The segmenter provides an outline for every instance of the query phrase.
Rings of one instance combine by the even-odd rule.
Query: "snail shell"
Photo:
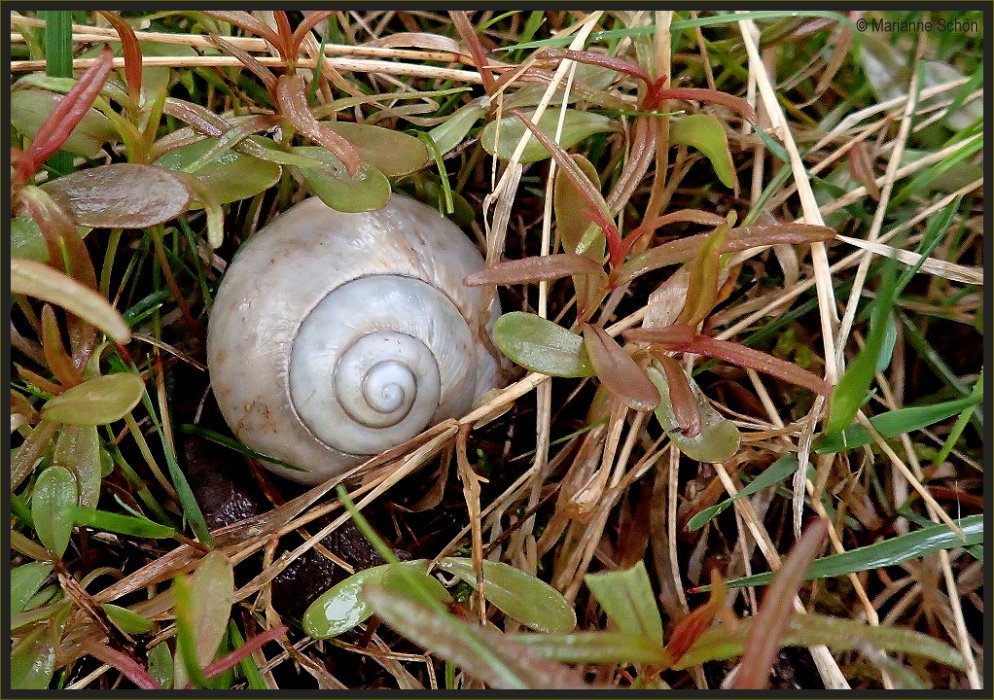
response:
[[[301,483],[315,484],[341,474],[378,453],[412,438],[432,423],[465,414],[480,395],[499,384],[499,365],[484,339],[500,309],[484,310],[481,290],[462,285],[464,276],[484,266],[483,258],[462,231],[431,208],[405,196],[393,195],[383,210],[357,214],[340,213],[314,197],[301,202],[257,232],[237,253],[217,292],[208,327],[207,356],[213,389],[224,418],[240,441],[256,451],[300,467],[301,472],[266,462],[271,471]]]

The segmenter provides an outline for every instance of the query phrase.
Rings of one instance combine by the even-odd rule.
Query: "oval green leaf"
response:
[[[510,617],[533,630],[549,633],[566,633],[572,631],[577,624],[573,607],[565,597],[550,585],[534,576],[502,562],[483,560],[484,598]],[[477,583],[475,570],[471,558],[447,557],[438,562],[439,568],[456,576],[461,580],[475,588]]]
[[[226,633],[234,596],[233,566],[227,556],[216,549],[204,556],[189,580],[190,606],[189,620],[192,624],[196,660],[201,669],[212,661]],[[176,687],[185,687],[188,677],[181,653],[177,654],[174,663],[174,674]]]
[[[560,377],[589,377],[595,374],[587,354],[582,337],[548,320],[530,313],[516,311],[501,316],[495,324],[493,335],[495,343],[508,358],[529,370]]]
[[[328,639],[347,632],[371,617],[373,612],[361,595],[364,583],[374,581],[381,584],[393,566],[401,566],[426,575],[429,562],[425,560],[415,560],[396,564],[387,564],[366,569],[357,572],[334,586],[323,594],[308,607],[302,619],[302,625],[306,634],[315,639]]]
[[[80,492],[79,501],[80,506],[87,508],[95,507],[100,494],[102,475],[100,444],[96,426],[81,426],[65,425],[60,431],[55,447],[53,461],[69,469],[76,477]]]
[[[734,166],[728,146],[727,137],[720,121],[712,115],[700,113],[671,120],[670,124],[669,139],[671,145],[686,145],[696,148],[710,161],[715,172],[719,179],[726,187],[733,188],[735,183],[735,175]]]
[[[36,628],[12,648],[10,660],[10,688],[17,690],[47,690],[51,682],[56,662],[56,645],[58,637],[51,625],[44,625]]]
[[[10,609],[12,616],[24,611],[26,605],[37,592],[52,570],[52,564],[48,562],[32,562],[12,568],[10,574]]]
[[[10,262],[10,275],[11,293],[16,294],[25,294],[59,306],[97,327],[117,342],[122,344],[128,342],[131,336],[130,329],[118,311],[101,295],[70,277],[47,265],[32,260],[13,258]]]
[[[481,144],[488,153],[504,160],[510,160],[522,136],[529,132],[520,119],[512,116],[487,124],[481,135]],[[576,145],[593,134],[612,131],[614,126],[610,118],[595,113],[566,109],[559,145],[565,149]],[[529,135],[529,139],[521,157],[521,163],[530,163],[550,158],[551,154],[533,135]],[[557,109],[549,109],[544,112],[537,125],[540,131],[551,139],[555,138],[561,111]]]
[[[144,384],[138,374],[124,373],[116,373],[91,379],[51,399],[42,407],[41,414],[45,420],[80,425],[104,425],[120,419],[127,415],[140,401],[144,391]]]
[[[663,641],[663,630],[657,602],[643,562],[639,561],[633,568],[586,575],[584,581],[609,618],[617,625],[618,629],[623,633],[653,641],[661,645]]]
[[[213,197],[216,205],[250,198],[270,188],[278,182],[282,173],[282,167],[274,162],[248,156],[232,150],[226,150],[216,155],[190,175],[195,178],[200,186]],[[173,171],[180,171],[192,164],[217,146],[218,138],[207,138],[201,141],[171,150],[155,161],[155,165]]]
[[[420,139],[396,130],[373,125],[339,121],[322,122],[326,127],[348,140],[357,149],[362,160],[390,178],[405,176],[421,169],[426,166],[430,158],[427,149]]]
[[[126,608],[107,603],[101,606],[101,607],[113,624],[127,634],[144,634],[150,631],[153,625],[152,621]]]
[[[134,163],[118,163],[75,172],[45,184],[43,188],[74,215],[79,224],[96,228],[116,228],[139,229],[170,221],[186,211],[192,199],[192,192],[182,176],[157,166]]]
[[[489,99],[485,96],[476,99],[460,108],[428,133],[439,152],[443,156],[460,144],[479,119],[485,115],[487,110],[485,106]]]
[[[9,105],[11,125],[21,133],[33,139],[44,122],[64,96],[40,89],[22,89],[11,92]],[[64,151],[89,158],[94,158],[99,155],[104,143],[121,139],[111,120],[97,110],[90,107],[61,147]]]
[[[305,155],[315,160],[325,163],[327,167],[323,169],[300,167],[301,174],[313,193],[331,208],[347,213],[357,213],[381,209],[386,204],[391,192],[390,184],[385,175],[367,162],[362,164],[356,177],[350,177],[344,166],[339,159],[322,147],[295,147],[292,152]]]
[[[11,222],[10,236],[11,248],[11,257],[27,259],[46,264],[49,260],[49,252],[43,235],[37,222],[32,217],[12,217]]]
[[[740,443],[740,434],[736,426],[724,417],[713,408],[692,378],[689,378],[691,389],[697,399],[701,421],[699,433],[693,437],[688,437],[681,432],[680,425],[675,416],[670,402],[668,384],[664,374],[655,367],[648,367],[647,374],[658,390],[661,398],[655,412],[656,418],[676,446],[690,458],[711,463],[724,461],[735,455]]]
[[[75,479],[70,471],[58,465],[51,465],[39,475],[32,494],[31,511],[36,533],[44,546],[57,557],[61,558],[68,545],[73,525],[72,510],[77,503],[78,493]]]

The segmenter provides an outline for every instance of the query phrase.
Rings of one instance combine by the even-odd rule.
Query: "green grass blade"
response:
[[[734,496],[715,505],[702,510],[692,517],[686,526],[688,531],[696,531],[730,506],[737,499],[749,496],[761,490],[779,483],[794,473],[799,465],[796,455],[792,453],[783,456],[766,469],[754,480]]]
[[[812,580],[846,575],[879,568],[898,565],[908,560],[921,557],[939,551],[982,544],[984,535],[984,514],[977,514],[954,521],[964,532],[966,540],[962,540],[945,525],[936,525],[860,548],[818,559],[811,566],[806,575],[806,580]],[[729,588],[767,585],[773,577],[773,572],[730,580],[726,583]],[[700,592],[709,590],[711,586],[703,586],[693,590]]]

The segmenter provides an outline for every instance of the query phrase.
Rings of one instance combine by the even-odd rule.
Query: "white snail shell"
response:
[[[431,424],[466,413],[478,397],[498,384],[499,366],[484,339],[500,309],[484,309],[482,291],[462,285],[464,276],[484,266],[483,258],[463,232],[433,209],[405,196],[393,195],[383,210],[351,215],[330,209],[316,197],[303,201],[257,232],[237,253],[217,292],[208,327],[207,356],[213,389],[224,417],[238,439],[253,450],[300,467],[301,472],[266,462],[268,468],[290,479],[313,485],[341,474],[369,458],[412,437]]]

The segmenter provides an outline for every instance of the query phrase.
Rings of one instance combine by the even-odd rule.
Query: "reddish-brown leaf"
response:
[[[317,24],[334,14],[334,11],[313,11],[309,12],[305,12],[305,17],[298,27],[294,30],[290,44],[290,55],[296,57],[299,47],[309,31],[314,28]]]
[[[82,375],[65,350],[60,333],[54,311],[51,305],[47,304],[43,307],[41,316],[42,328],[43,350],[48,368],[65,388],[75,386],[82,382]]]
[[[722,254],[744,250],[759,246],[779,244],[790,244],[795,245],[828,240],[836,235],[834,230],[827,227],[796,223],[785,223],[773,225],[757,225],[733,228],[727,232],[724,243],[720,249]],[[656,246],[626,263],[619,276],[619,283],[624,284],[645,273],[666,266],[687,262],[695,255],[711,234],[707,233],[690,236]],[[661,217],[648,225],[655,226],[655,222],[667,217]],[[723,219],[718,223],[725,223]]]
[[[211,33],[207,36],[207,40],[215,46],[236,58],[263,82],[267,90],[271,95],[275,94],[277,87],[277,80],[274,74],[253,56],[247,52],[215,34]],[[278,42],[279,38],[273,33],[274,40]],[[273,45],[279,49],[278,43]]]
[[[145,690],[163,690],[152,676],[131,657],[116,650],[102,643],[91,637],[84,637],[80,643],[81,649],[101,662],[113,667],[119,671],[140,689]]]
[[[208,665],[203,669],[205,678],[211,679],[235,667],[243,660],[268,643],[283,636],[289,629],[288,625],[282,624],[256,635],[248,640],[243,646],[229,653]]]
[[[588,356],[598,376],[613,394],[632,409],[646,411],[655,409],[660,399],[658,391],[643,371],[620,345],[601,327],[584,324],[582,330]]]
[[[668,661],[667,666],[671,666],[680,660],[688,650],[710,626],[716,614],[720,612],[724,602],[726,589],[723,578],[717,571],[712,571],[712,589],[708,602],[693,611],[678,624],[665,648],[665,655]]]
[[[338,158],[344,166],[350,177],[356,177],[361,166],[361,160],[357,150],[350,142],[318,121],[310,109],[303,79],[299,76],[286,74],[279,78],[276,94],[276,99],[282,115],[303,135],[322,146]]]
[[[136,108],[139,106],[142,86],[142,52],[135,34],[131,27],[118,13],[106,11],[99,11],[99,14],[108,20],[120,36],[125,67],[124,66],[125,77],[132,106]]]
[[[854,144],[850,150],[849,167],[850,173],[856,181],[866,187],[867,193],[876,201],[880,200],[881,193],[873,172],[873,162],[869,155],[865,142],[861,141]]]
[[[485,51],[475,29],[464,11],[450,11],[449,14],[460,37],[469,49],[476,67],[480,75],[484,89],[488,95],[494,94],[495,84],[493,74],[488,65]]]
[[[699,334],[695,335],[689,340],[674,340],[674,333],[671,327],[656,329],[632,329],[624,333],[626,338],[633,341],[657,344],[669,351],[690,353],[723,360],[738,366],[751,369],[809,389],[816,393],[828,396],[832,391],[832,387],[820,377],[793,364],[737,343],[712,338]]]
[[[793,600],[804,580],[806,572],[821,550],[827,537],[829,524],[827,519],[821,517],[809,526],[775,575],[763,598],[762,604],[750,627],[744,652],[733,685],[734,689],[765,689],[769,682],[770,672],[780,646],[794,612]]]
[[[89,109],[107,80],[112,69],[113,53],[109,46],[105,46],[93,63],[77,81],[73,87],[56,106],[40,128],[31,145],[23,155],[18,158],[13,183],[17,188],[33,176],[46,160],[60,148]]]
[[[673,414],[686,437],[694,437],[700,433],[701,425],[701,417],[696,398],[690,386],[688,378],[675,359],[667,355],[657,354],[656,358],[665,373]]]
[[[758,118],[753,108],[743,99],[724,92],[703,88],[670,88],[659,91],[657,95],[658,100],[675,99],[686,101],[704,101],[726,106],[740,113],[751,123],[756,124]]]
[[[278,50],[281,48],[279,35],[262,21],[245,11],[205,11],[206,14],[239,27],[257,35],[265,40]]]
[[[508,115],[518,117],[534,136],[549,152],[559,167],[569,178],[571,183],[589,205],[589,209],[585,210],[587,216],[604,231],[613,265],[620,264],[618,256],[623,254],[620,235],[610,218],[608,207],[603,197],[569,155],[561,146],[550,139],[529,119],[517,109],[508,110]]]
[[[463,282],[467,286],[480,286],[494,284],[507,285],[556,279],[570,275],[596,275],[604,278],[608,277],[600,264],[583,255],[571,254],[557,254],[546,256],[538,256],[509,261],[504,261],[467,275]]]

